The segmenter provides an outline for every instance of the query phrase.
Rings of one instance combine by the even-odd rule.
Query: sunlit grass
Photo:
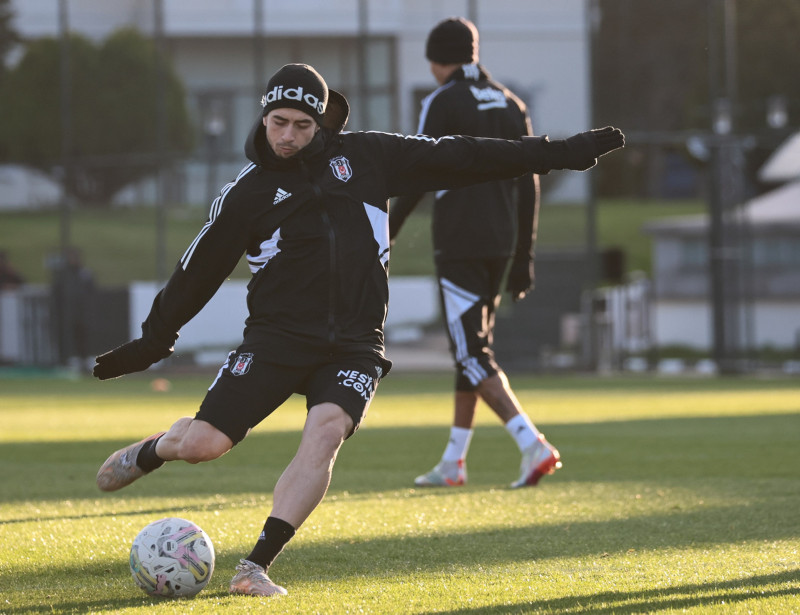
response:
[[[271,506],[271,488],[296,448],[305,412],[303,399],[293,399],[229,454],[212,463],[195,466],[174,462],[119,493],[101,494],[93,484],[98,465],[112,450],[164,427],[179,416],[193,414],[209,381],[207,377],[172,377],[168,393],[152,392],[148,375],[107,382],[0,379],[0,613],[248,613],[262,610],[277,613],[800,613],[800,382],[788,380],[661,380],[653,378],[513,378],[521,401],[563,454],[565,467],[535,489],[509,490],[506,485],[515,478],[519,455],[507,434],[485,407],[469,453],[469,485],[455,490],[413,489],[413,477],[435,463],[445,443],[450,416],[450,376],[392,374],[382,385],[361,430],[342,448],[329,494],[272,568],[272,576],[290,590],[290,596],[276,600],[229,596],[226,588],[236,561],[250,549]],[[193,600],[154,601],[133,585],[126,560],[131,540],[145,524],[164,516],[189,517],[209,533],[217,550],[217,568],[209,586]]]

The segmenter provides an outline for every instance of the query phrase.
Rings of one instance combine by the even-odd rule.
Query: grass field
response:
[[[123,285],[132,280],[148,280],[156,278],[156,214],[152,208],[105,210],[78,209],[70,215],[71,241],[81,248],[86,263],[102,285]],[[625,248],[629,270],[650,271],[650,238],[641,232],[642,224],[651,219],[702,212],[705,206],[697,201],[679,202],[661,201],[649,202],[611,200],[599,202],[597,218],[598,244],[600,248],[614,246]],[[8,252],[11,261],[30,282],[44,283],[51,279],[46,264],[47,256],[56,252],[59,246],[60,222],[58,212],[14,212],[0,214],[0,248]],[[392,275],[430,275],[433,270],[429,209],[421,205],[407,221],[392,252]],[[563,249],[582,249],[585,241],[585,208],[581,206],[544,204],[540,214],[538,249],[542,250]],[[199,231],[207,216],[208,206],[171,207],[166,214],[166,271],[169,272]],[[249,277],[247,266],[242,262],[233,277]]]
[[[193,412],[209,380],[204,376],[174,376],[168,393],[153,392],[148,374],[112,381],[0,378],[0,613],[419,613],[720,613],[800,613],[800,382],[796,380],[548,377],[511,377],[522,402],[562,454],[565,467],[533,489],[509,490],[506,485],[517,476],[518,454],[509,436],[484,407],[469,454],[469,485],[451,490],[410,488],[413,477],[436,463],[446,441],[450,410],[449,375],[392,375],[382,384],[361,431],[342,448],[329,494],[272,568],[273,579],[289,588],[289,597],[272,599],[229,596],[226,588],[235,564],[250,548],[271,505],[271,488],[295,449],[304,416],[302,399],[293,399],[224,458],[198,467],[174,462],[119,493],[103,494],[94,487],[95,470],[110,452]],[[145,524],[164,516],[181,516],[197,522],[212,538],[217,551],[216,571],[208,587],[193,600],[153,600],[133,585],[127,561],[131,540]]]

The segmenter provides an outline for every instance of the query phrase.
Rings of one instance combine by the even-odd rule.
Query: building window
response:
[[[795,267],[800,266],[800,236],[796,237],[782,236],[784,237],[763,237],[755,239],[753,243],[753,264],[760,267]]]
[[[704,239],[696,238],[688,238],[682,240],[680,244],[680,265],[683,267],[695,268],[700,267],[706,267],[708,262],[708,247],[707,243]]]
[[[201,150],[207,157],[216,158],[223,157],[229,153],[233,147],[232,132],[231,128],[232,122],[233,104],[235,93],[227,90],[198,92],[197,97],[197,127],[199,134],[198,144]]]

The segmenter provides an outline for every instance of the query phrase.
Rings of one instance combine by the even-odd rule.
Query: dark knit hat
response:
[[[277,71],[269,81],[262,102],[264,116],[274,109],[283,108],[292,108],[305,112],[321,125],[327,107],[329,92],[326,82],[314,68],[305,64],[287,64]]]
[[[476,26],[470,21],[459,17],[442,20],[429,33],[426,46],[426,59],[441,64],[466,64],[477,63],[479,58],[479,36]]]

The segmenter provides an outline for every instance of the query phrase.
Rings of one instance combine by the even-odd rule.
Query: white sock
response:
[[[465,459],[473,433],[472,429],[463,428],[451,426],[450,438],[442,457],[442,461],[457,461],[461,459]]]
[[[520,413],[505,424],[505,428],[514,439],[518,447],[521,451],[530,446],[538,440],[539,432],[525,413]]]

